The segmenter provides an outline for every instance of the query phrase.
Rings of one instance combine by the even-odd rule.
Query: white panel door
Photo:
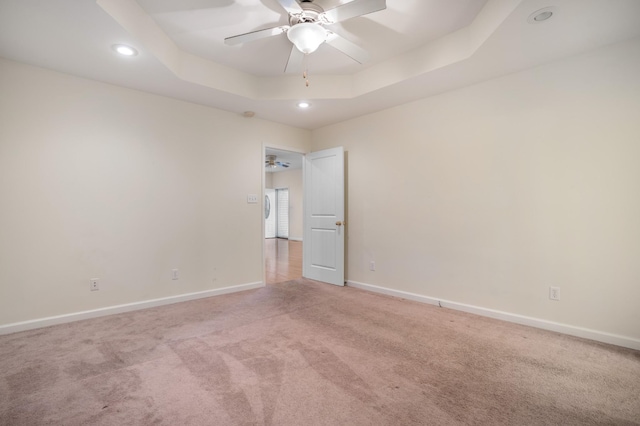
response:
[[[312,153],[305,156],[304,171],[304,222],[303,245],[303,277],[342,286],[344,285],[344,238],[345,234],[344,223],[344,157],[343,148],[339,147]]]

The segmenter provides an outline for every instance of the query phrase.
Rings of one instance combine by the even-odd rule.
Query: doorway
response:
[[[264,222],[264,283],[269,284],[290,281],[302,277],[303,245],[303,174],[302,165],[305,154],[272,147],[265,147],[264,190],[265,217]]]

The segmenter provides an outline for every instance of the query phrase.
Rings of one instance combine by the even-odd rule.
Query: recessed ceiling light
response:
[[[552,7],[548,7],[536,11],[529,15],[528,20],[527,18],[528,23],[533,24],[537,24],[546,21],[552,17],[554,13],[555,9]]]
[[[138,54],[137,50],[132,47],[125,45],[120,44],[116,44],[111,47],[118,53],[124,56],[135,56]]]
[[[535,16],[533,19],[538,22],[544,21],[550,18],[553,14],[553,12],[549,11],[545,11]]]
[[[298,107],[303,109],[308,108],[310,107],[310,103],[305,101],[303,101],[298,103]]]

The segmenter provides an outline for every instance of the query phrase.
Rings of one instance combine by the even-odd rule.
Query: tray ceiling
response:
[[[358,64],[327,45],[309,56],[310,87],[306,87],[301,76],[282,74],[291,47],[285,35],[236,46],[228,46],[223,43],[225,37],[288,22],[277,0],[105,0],[89,1],[67,0],[0,0],[0,56],[10,59],[83,77],[210,106],[242,114],[246,111],[255,111],[255,117],[312,129],[588,51],[609,44],[640,37],[640,0],[387,0],[387,9],[337,24],[336,31],[370,51],[372,58],[367,64]],[[140,54],[132,58],[119,58],[110,46],[122,42],[136,48]],[[553,7],[554,17],[542,23],[532,24],[528,21],[532,13],[546,7]],[[345,3],[338,0],[315,0],[326,9]],[[301,100],[310,101],[311,107],[302,111],[295,106]]]

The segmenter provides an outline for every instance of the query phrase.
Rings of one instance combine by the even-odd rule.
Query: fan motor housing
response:
[[[303,11],[300,13],[290,14],[289,19],[289,23],[291,26],[295,25],[299,23],[310,23],[317,22],[321,21],[320,15],[325,11],[321,6],[314,4],[309,1],[304,1],[301,5]]]

